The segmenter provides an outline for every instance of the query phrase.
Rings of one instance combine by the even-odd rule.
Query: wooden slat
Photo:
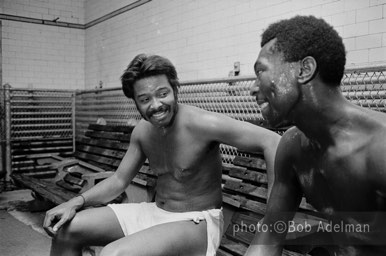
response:
[[[252,225],[256,225],[263,217],[265,215],[259,215],[251,213],[247,211],[239,211],[235,213],[232,218],[232,223],[236,224],[240,226],[243,224],[248,226]]]
[[[236,229],[241,227],[234,227],[233,224],[231,225],[229,225],[225,233],[226,237],[231,238],[236,241],[241,242],[245,244],[250,244],[255,235],[252,233],[248,232],[248,228],[245,230],[236,232],[234,232],[238,230]]]
[[[72,140],[72,137],[70,137],[55,135],[55,136],[47,137],[32,137],[14,138],[12,141],[12,143],[25,142],[38,142],[38,143],[46,141],[46,142],[55,141],[65,140],[64,141]]]
[[[100,168],[104,170],[105,171],[112,171],[112,172],[116,171],[117,167],[116,167],[109,165],[94,161],[90,159],[79,159],[81,160],[95,166]]]
[[[90,124],[88,129],[90,130],[99,131],[116,132],[127,133],[131,133],[134,128],[134,126],[116,126],[106,125]]]
[[[261,151],[257,152],[252,152],[239,149],[237,149],[237,151],[239,155],[242,154],[247,155],[249,157],[256,157],[264,159],[264,152]]]
[[[92,138],[103,139],[113,140],[120,141],[130,142],[130,134],[119,134],[113,133],[101,132],[87,131],[85,135],[88,137]]]
[[[229,176],[242,179],[242,180],[257,183],[266,184],[268,183],[267,176],[265,173],[260,172],[241,167],[233,166],[235,167],[230,168],[229,171]]]
[[[56,185],[52,180],[40,179],[29,177],[24,175],[22,176],[18,174],[12,174],[12,178],[26,187],[36,192],[45,198],[52,202],[56,204],[60,204],[67,201],[77,195],[75,193],[67,190]]]
[[[96,139],[86,138],[85,137],[77,139],[76,143],[77,147],[79,145],[85,144],[86,145],[102,147],[106,148],[117,149],[127,150],[129,145],[130,144],[125,142],[111,141],[103,139]]]
[[[153,170],[148,167],[150,166],[144,165],[143,165],[139,171],[139,172],[147,175],[153,176],[155,177],[159,175]]]
[[[255,157],[248,157],[236,156],[233,161],[233,164],[236,165],[242,166],[254,169],[255,168],[263,170],[266,170],[266,164],[264,159]]]
[[[225,237],[223,237],[220,246],[220,248],[228,252],[232,252],[232,255],[241,256],[243,256],[245,253],[247,249],[247,245],[243,244],[244,243],[239,243],[235,241],[229,239]]]
[[[111,157],[116,158],[120,160],[122,159],[126,152],[125,151],[115,150],[90,146],[91,145],[87,145],[85,146],[78,146],[77,149],[78,152],[84,152],[90,154],[94,154],[107,157]]]
[[[70,138],[57,140],[56,141],[54,137],[53,140],[47,141],[48,140],[30,141],[18,141],[12,142],[12,148],[21,147],[40,147],[55,146],[59,146],[72,144],[72,139]]]
[[[48,153],[50,152],[55,153],[68,152],[72,151],[72,146],[62,146],[60,147],[56,147],[38,148],[26,148],[22,149],[22,148],[12,150],[12,154],[15,155],[24,155],[35,154]]]
[[[266,203],[255,200],[247,199],[246,197],[239,195],[232,195],[225,192],[223,192],[223,201],[226,203],[238,208],[248,210],[255,213],[259,214],[264,215],[266,211]]]
[[[226,181],[224,188],[237,192],[251,196],[257,197],[261,198],[266,199],[267,195],[267,190],[265,187],[261,187],[249,184],[244,182]]]
[[[154,178],[152,178],[144,174],[140,173],[139,173],[134,177],[133,182],[140,185],[148,187],[154,187],[156,183],[156,179]]]
[[[98,156],[91,154],[80,152],[76,152],[75,155],[78,158],[83,160],[87,162],[90,160],[94,161],[95,162],[110,166],[117,168],[119,165],[121,161],[121,160],[110,158],[106,157]]]
[[[232,254],[222,250],[223,249],[219,248],[216,253],[216,256],[232,256],[235,254]]]

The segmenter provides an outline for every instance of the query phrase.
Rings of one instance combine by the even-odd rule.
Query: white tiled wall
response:
[[[253,75],[252,67],[259,50],[260,37],[261,31],[272,22],[298,14],[322,17],[336,28],[344,40],[347,50],[347,67],[356,66],[365,66],[386,64],[386,1],[374,0],[278,0],[271,1],[244,0],[155,0],[96,26],[86,31],[86,88],[93,88],[102,80],[104,87],[119,86],[119,78],[124,68],[135,55],[142,52],[159,54],[168,57],[175,63],[181,80],[192,80],[210,78],[226,77],[232,69],[234,61],[239,61],[241,65],[241,75]],[[86,3],[86,12],[90,10],[87,6],[92,5],[91,0]],[[99,8],[103,4],[98,0]]]
[[[102,83],[104,88],[120,86],[119,77],[131,59],[137,54],[142,52],[163,55],[172,60],[176,66],[181,80],[190,80],[226,77],[233,68],[233,63],[237,61],[241,63],[241,75],[253,75],[252,67],[259,50],[261,32],[272,22],[299,14],[321,17],[334,26],[343,38],[348,52],[347,59],[347,67],[356,66],[369,66],[386,64],[386,0],[185,0],[152,0],[152,1],[84,30],[54,27],[2,20],[3,26],[2,40],[3,46],[3,81],[22,87],[32,86],[39,87],[92,89]],[[46,19],[60,17],[60,21],[84,24],[134,2],[136,0],[3,0],[0,11],[7,14]]]
[[[5,20],[2,20],[2,61],[3,77],[2,82],[11,84],[12,87],[19,88],[39,88],[62,89],[71,89],[84,88],[84,79],[85,49],[84,45],[85,37],[85,31],[81,29],[75,29]],[[84,8],[83,1],[75,0],[0,0],[1,10],[1,14],[6,14],[37,19],[52,20],[59,17],[59,21],[79,24],[84,22]]]
[[[103,16],[119,9],[133,3],[137,1],[138,0],[79,0],[79,2],[84,1],[85,9],[85,23],[87,23],[99,18]]]
[[[1,0],[0,2],[2,13],[12,15],[33,18],[41,19],[52,20],[58,17],[60,21],[74,23],[84,23],[84,0]]]

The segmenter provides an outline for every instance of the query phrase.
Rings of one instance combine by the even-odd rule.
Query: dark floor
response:
[[[0,193],[0,256],[49,256],[50,240],[49,235],[46,235],[42,227],[44,216],[44,212],[29,212],[25,207],[21,211],[18,206],[28,206],[28,203],[33,200],[30,190],[16,190],[12,191],[4,191]]]
[[[50,251],[51,239],[45,232],[42,226],[46,210],[53,205],[51,205],[34,199],[31,194],[31,190],[11,188],[15,190],[0,192],[0,256],[48,256]],[[98,256],[102,247],[92,247],[84,250],[82,254],[84,256]]]

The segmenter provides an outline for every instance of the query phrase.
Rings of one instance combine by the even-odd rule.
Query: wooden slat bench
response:
[[[35,167],[33,169],[45,169],[36,175],[32,172],[14,172],[11,176],[15,182],[29,188],[42,197],[56,204],[64,202],[90,188],[100,181],[112,175],[113,171],[115,171],[126,152],[130,142],[130,137],[133,127],[129,126],[118,126],[90,124],[84,136],[79,136],[76,141],[76,150],[72,157],[64,157],[57,155],[44,154],[38,155],[31,155],[30,158]],[[141,169],[139,174],[133,180],[134,185],[132,189],[137,190],[134,194],[138,194],[141,189],[142,198],[134,199],[130,201],[141,200],[151,200],[154,190],[156,177],[146,163]],[[134,186],[140,186],[138,189]]]
[[[266,167],[263,155],[259,153],[251,153],[238,151],[238,155],[234,159],[232,164],[223,164],[223,191],[224,213],[225,223],[223,236],[220,247],[217,253],[218,256],[228,256],[233,255],[240,256],[244,255],[254,236],[257,229],[257,224],[264,216],[266,210],[267,194],[267,182]],[[307,255],[313,248],[313,243],[318,243],[322,239],[328,239],[328,237],[318,237],[315,232],[320,222],[324,223],[323,219],[318,218],[313,207],[303,198],[299,211],[295,216],[294,223],[304,224],[306,222],[312,225],[312,230],[305,232],[294,232],[288,233],[286,243],[291,245],[286,246],[282,255]]]
[[[13,173],[14,180],[22,185],[31,189],[44,198],[56,204],[64,202],[75,196],[79,193],[90,188],[100,180],[106,178],[117,168],[129,145],[132,128],[125,126],[113,126],[90,124],[85,134],[76,139],[76,151],[73,158],[65,158],[55,155],[44,154],[30,157],[36,165],[44,165],[49,166],[48,171],[54,172],[55,176],[48,177],[42,176],[37,177],[29,173]],[[240,256],[244,254],[254,236],[254,230],[246,230],[236,232],[242,225],[253,226],[263,218],[266,209],[267,191],[267,179],[265,162],[262,153],[239,152],[231,164],[223,164],[223,195],[225,224],[225,232],[217,255],[235,255]],[[135,178],[131,186],[129,202],[151,201],[154,194],[154,188],[156,181],[156,174],[145,164]],[[294,244],[305,244],[310,246],[288,246],[282,255],[302,255],[312,249],[312,232],[302,233],[290,233],[286,238]],[[74,192],[57,185],[58,181],[63,180],[68,171],[82,172],[81,178],[85,181],[81,190]],[[300,207],[300,211],[296,216],[295,220],[301,223],[307,217],[311,223],[316,218],[309,214],[313,212],[313,208],[303,200]]]

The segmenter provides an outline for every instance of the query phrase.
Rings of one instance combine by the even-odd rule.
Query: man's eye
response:
[[[149,100],[149,98],[141,98],[140,101],[142,103],[147,103]]]
[[[165,97],[169,94],[166,92],[161,92],[160,95],[161,97]]]

